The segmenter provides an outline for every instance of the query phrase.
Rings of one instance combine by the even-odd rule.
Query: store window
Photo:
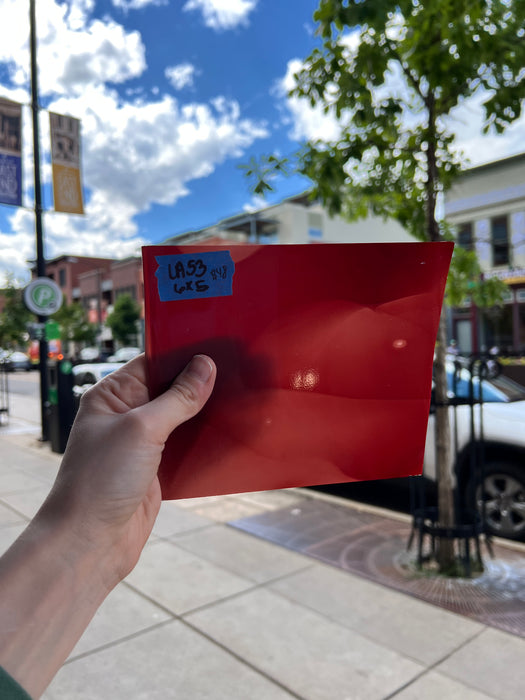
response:
[[[506,216],[499,217],[491,219],[492,246],[493,254],[493,265],[505,265],[509,264],[509,248],[508,225],[508,220]]]
[[[466,250],[473,250],[474,246],[473,235],[473,226],[471,222],[467,222],[459,225],[458,230],[457,237],[457,241],[460,247]]]

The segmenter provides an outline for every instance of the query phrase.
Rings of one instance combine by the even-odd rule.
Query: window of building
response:
[[[135,301],[137,297],[136,289],[136,285],[131,285],[133,286],[128,286],[119,288],[115,290],[115,299],[123,295],[129,295]]]
[[[474,245],[473,236],[473,226],[471,222],[466,222],[459,225],[458,230],[457,237],[457,241],[460,247],[466,250],[473,250]]]
[[[62,289],[66,286],[66,269],[62,267],[59,271],[59,285]]]
[[[491,223],[492,239],[493,261],[493,265],[507,265],[509,261],[508,218],[504,216],[492,219]]]

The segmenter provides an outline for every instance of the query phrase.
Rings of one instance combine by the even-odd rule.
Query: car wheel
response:
[[[485,522],[488,530],[492,535],[517,540],[525,540],[525,470],[518,467],[513,464],[501,462],[486,465],[483,485],[478,485],[475,496],[475,500],[480,516],[485,510]]]

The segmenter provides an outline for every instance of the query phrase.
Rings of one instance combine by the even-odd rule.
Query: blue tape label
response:
[[[215,297],[232,295],[232,285],[235,265],[228,250],[222,251],[210,251],[206,252],[157,256],[156,261],[159,266],[155,274],[157,278],[159,296],[161,301],[185,300],[190,299]]]

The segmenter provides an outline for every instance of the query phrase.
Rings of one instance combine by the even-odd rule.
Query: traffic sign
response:
[[[62,306],[62,292],[59,286],[52,280],[46,277],[41,277],[30,282],[24,290],[24,303],[28,309],[39,316],[48,316],[56,312]]]

